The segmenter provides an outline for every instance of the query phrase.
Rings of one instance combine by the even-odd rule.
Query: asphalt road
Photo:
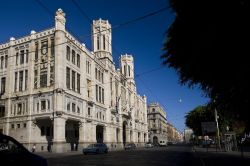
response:
[[[121,151],[109,152],[108,154],[88,155],[84,155],[79,153],[75,154],[70,153],[56,154],[51,154],[45,153],[40,155],[44,156],[48,160],[49,166],[90,166],[97,166],[102,165],[111,166],[115,165],[124,166],[164,166],[188,166],[188,165],[192,166],[201,165],[200,161],[195,155],[193,151],[192,153],[191,147],[185,146],[169,146],[167,147],[161,147],[146,149],[139,149],[135,150]]]
[[[84,155],[79,152],[74,152],[57,154],[53,153],[39,153],[43,156],[48,160],[49,166],[112,166],[173,166],[250,166],[250,157],[241,158],[241,155],[234,155],[230,153],[207,152],[203,149],[196,149],[196,151],[192,151],[192,147],[184,145],[173,145],[166,147],[159,147],[147,149],[142,149],[123,151],[125,150],[119,151],[110,152],[107,154],[102,154],[94,155],[96,154],[88,155]]]

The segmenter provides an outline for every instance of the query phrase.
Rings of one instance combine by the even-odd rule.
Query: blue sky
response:
[[[40,0],[46,7],[46,9],[39,5],[38,0],[9,0],[1,2],[0,9],[1,22],[0,31],[0,43],[8,41],[10,37],[18,38],[30,34],[30,30],[40,31],[54,26],[54,16],[47,11],[54,13],[58,8],[62,8],[66,14],[66,28],[83,42],[91,49],[91,26],[89,20],[79,11],[71,0]],[[171,24],[174,19],[174,13],[169,9],[156,15],[147,18],[112,30],[112,35],[113,57],[117,65],[119,56],[126,53],[134,55],[135,65],[135,73],[140,74],[162,66],[162,61],[160,57],[163,53],[162,49],[166,34],[166,30]],[[178,76],[175,70],[165,67],[160,69],[140,76],[136,78],[137,88],[138,92],[142,95],[146,95],[148,99],[148,103],[153,102],[159,102],[166,110],[167,114],[167,118],[178,130],[182,131],[185,127],[185,114],[197,106],[206,103],[208,100],[199,88],[190,89],[186,86],[181,86],[178,80]],[[75,0],[90,19],[108,19],[112,26],[114,26],[158,10],[168,5],[167,0]],[[182,102],[177,102],[181,98]]]

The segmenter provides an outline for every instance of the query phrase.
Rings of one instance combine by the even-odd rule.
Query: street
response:
[[[158,147],[146,149],[145,148],[141,149],[124,151],[114,151],[107,154],[102,154],[94,155],[96,154],[84,155],[79,152],[72,152],[56,154],[57,153],[38,153],[48,159],[49,166],[84,166],[112,165],[116,165],[133,166],[133,165],[140,166],[150,165],[179,166],[204,166],[241,165],[239,166],[249,165],[250,161],[250,157],[241,158],[240,155],[233,155],[229,153],[225,153],[207,152],[203,150],[196,149],[194,152],[191,146],[177,145],[174,145],[166,147]]]
[[[126,166],[139,165],[162,165],[167,166],[180,165],[200,165],[200,161],[196,159],[193,152],[191,151],[191,147],[185,146],[170,146],[168,147],[158,147],[146,149],[142,149],[123,151],[114,151],[107,154],[102,154],[94,155],[96,154],[88,155],[84,155],[79,153],[81,152],[71,153],[55,154],[43,153],[39,154],[48,159],[49,166],[69,166],[86,165],[90,166],[99,165],[122,165]]]

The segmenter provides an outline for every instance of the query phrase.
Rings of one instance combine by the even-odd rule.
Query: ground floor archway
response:
[[[71,151],[76,151],[78,149],[79,139],[79,121],[69,120],[67,120],[65,126],[65,136],[66,142],[70,144],[70,147]]]
[[[154,145],[158,145],[158,138],[159,137],[155,136],[153,138],[153,143]]]
[[[103,137],[104,133],[103,135],[104,131],[104,127],[100,125],[97,125],[96,128],[96,139],[97,143],[103,143]]]
[[[127,122],[125,120],[123,123],[123,142],[124,146],[126,143],[126,139],[127,135],[126,134],[127,126]]]

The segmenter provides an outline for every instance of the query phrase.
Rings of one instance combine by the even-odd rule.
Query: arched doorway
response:
[[[125,146],[126,142],[126,134],[127,126],[127,122],[125,120],[123,123],[123,143]]]
[[[158,139],[155,135],[153,138],[153,143],[154,145],[158,145]]]
[[[104,127],[100,125],[97,125],[96,128],[96,139],[97,143],[103,143],[103,135]]]

